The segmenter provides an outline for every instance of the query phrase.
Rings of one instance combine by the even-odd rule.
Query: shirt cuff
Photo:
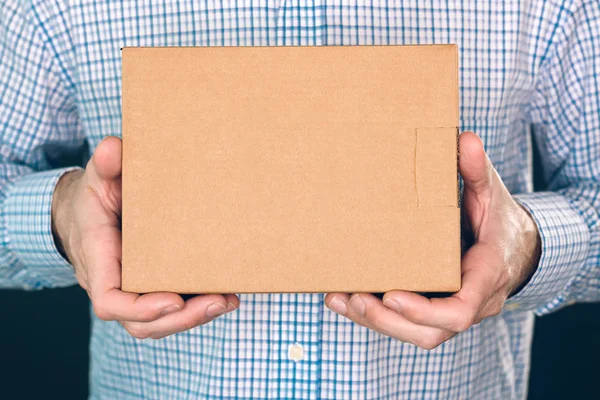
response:
[[[537,225],[541,239],[541,255],[538,266],[530,280],[519,292],[507,300],[505,306],[505,310],[532,310],[539,315],[547,314],[565,305],[569,305],[568,290],[585,261],[589,250],[590,235],[588,227],[583,218],[570,205],[566,197],[552,191],[514,195],[515,200],[528,210]]]
[[[78,168],[63,168],[29,174],[19,177],[9,188],[5,202],[6,232],[8,246],[23,268],[13,279],[21,279],[27,288],[35,289],[45,287],[58,287],[71,285],[77,283],[73,268],[62,256],[55,245],[51,227],[51,210],[53,193],[58,180],[67,172]]]

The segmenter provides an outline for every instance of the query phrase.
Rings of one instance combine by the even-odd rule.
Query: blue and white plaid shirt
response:
[[[121,46],[367,45],[378,44],[457,43],[460,48],[461,96],[461,129],[477,131],[507,187],[535,218],[541,232],[543,251],[539,267],[530,283],[508,303],[502,313],[479,324],[430,352],[367,330],[326,309],[322,294],[279,294],[241,295],[241,309],[198,328],[159,341],[134,339],[117,323],[94,320],[91,344],[91,397],[112,399],[149,398],[157,399],[204,398],[523,399],[526,395],[534,312],[542,315],[577,301],[600,300],[600,4],[598,0],[420,1],[261,1],[77,1],[3,0],[0,7],[0,286],[35,289],[76,284],[74,273],[54,247],[50,224],[51,197],[56,181],[66,170],[65,159],[85,161],[103,136],[121,134]],[[536,135],[550,192],[531,193],[531,130]]]

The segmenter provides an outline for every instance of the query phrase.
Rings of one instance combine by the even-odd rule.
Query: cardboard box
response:
[[[137,292],[169,291],[186,293],[313,292],[382,292],[394,289],[421,291],[457,291],[460,286],[460,224],[457,181],[458,74],[456,45],[432,46],[123,48],[123,234],[122,290]]]

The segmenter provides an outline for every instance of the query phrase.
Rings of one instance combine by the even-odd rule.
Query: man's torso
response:
[[[64,75],[71,85],[90,150],[104,135],[121,135],[121,46],[209,46],[342,45],[458,43],[460,54],[460,130],[473,130],[481,136],[491,158],[508,188],[515,193],[531,190],[528,106],[558,7],[521,1],[407,2],[357,2],[239,1],[216,2],[170,1],[134,2],[83,1],[61,6],[41,5],[37,10],[40,22],[48,29]],[[120,325],[94,320],[92,343],[92,396],[98,398],[354,398],[377,399],[418,398],[428,399],[501,398],[525,398],[533,317],[530,313],[506,312],[485,321],[430,352],[367,330],[327,310],[321,294],[263,294],[242,296],[240,309],[205,326],[158,341],[132,339]]]

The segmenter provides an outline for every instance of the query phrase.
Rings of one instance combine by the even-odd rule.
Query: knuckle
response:
[[[169,335],[168,334],[160,333],[152,333],[154,334],[150,334],[149,337],[150,338],[154,340],[159,340],[164,338]]]
[[[476,319],[477,314],[477,310],[469,310],[469,311],[457,315],[456,321],[451,329],[456,332],[463,332],[469,329],[474,323]]]
[[[470,328],[473,324],[474,322],[474,318],[470,316],[460,316],[455,323],[452,330],[456,332],[463,332]]]
[[[421,339],[416,345],[426,350],[432,350],[439,346],[440,344],[444,342],[444,338],[440,334],[436,333],[434,334],[430,334]]]
[[[113,319],[111,312],[106,307],[103,302],[99,301],[94,301],[92,302],[93,306],[93,309],[96,316],[100,319],[104,321],[109,321]]]
[[[435,330],[430,330],[425,332],[418,342],[416,344],[417,346],[427,350],[432,350],[438,346],[446,340],[445,336],[443,332]]]
[[[151,333],[146,330],[145,329],[133,326],[127,326],[126,329],[130,335],[137,339],[145,339],[151,336]]]
[[[431,342],[427,341],[420,345],[418,346],[426,350],[432,350],[436,348],[439,344],[440,343]]]
[[[141,310],[138,317],[139,318],[138,320],[142,322],[149,322],[153,321],[158,318],[157,317],[157,312],[153,310]]]

